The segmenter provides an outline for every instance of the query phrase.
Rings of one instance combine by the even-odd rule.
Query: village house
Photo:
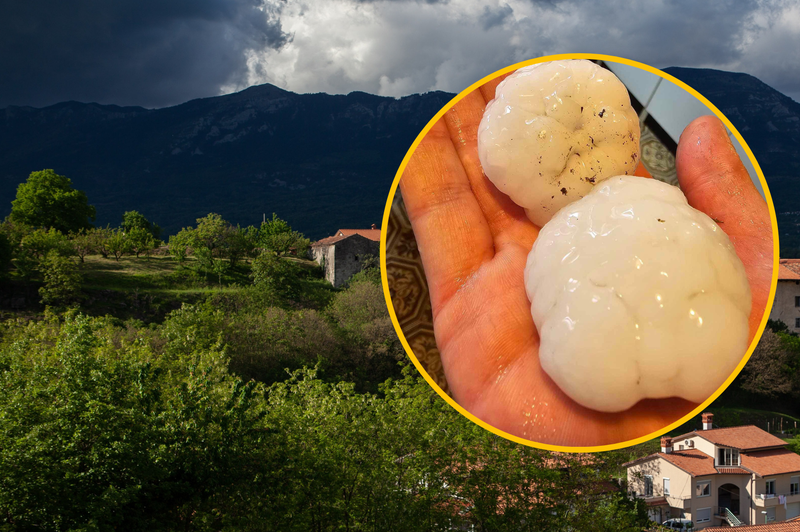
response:
[[[320,240],[311,244],[311,252],[313,259],[323,266],[325,278],[335,287],[339,287],[343,285],[356,273],[362,270],[365,258],[372,257],[376,259],[380,256],[380,241],[381,231],[373,224],[371,229],[339,229],[335,235]]]
[[[631,495],[645,500],[649,508],[651,518],[658,523],[674,518],[692,519],[695,531],[709,527],[752,525],[783,521],[800,516],[800,456],[785,448],[786,442],[753,425],[736,427],[713,428],[713,413],[703,413],[703,428],[674,438],[662,437],[660,452],[627,463],[628,488]]]
[[[800,332],[800,259],[779,259],[778,280],[774,303],[770,315],[770,319],[784,322],[792,332]]]

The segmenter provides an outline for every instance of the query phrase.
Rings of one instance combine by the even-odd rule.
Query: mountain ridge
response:
[[[217,212],[232,222],[246,225],[259,223],[263,214],[277,213],[313,239],[330,235],[340,226],[365,227],[380,223],[390,184],[403,157],[421,129],[455,95],[439,91],[396,98],[379,96],[359,91],[334,95],[323,93],[297,94],[268,83],[230,94],[196,99],[160,109],[92,103],[64,102],[41,108],[13,105],[0,110],[0,216],[8,213],[17,186],[32,171],[50,167],[72,179],[75,187],[85,191],[98,210],[97,225],[118,225],[125,210],[139,210],[171,234],[209,212]],[[800,104],[748,74],[706,69],[671,67],[663,69],[704,95],[725,114],[748,142],[767,178],[779,217],[783,254],[800,254],[800,208],[800,195],[795,192],[800,163]]]
[[[65,102],[42,108],[10,106],[0,111],[0,205],[7,214],[17,186],[32,171],[48,167],[72,179],[75,187],[85,191],[98,210],[97,225],[118,224],[123,211],[135,209],[159,223],[168,235],[210,212],[218,212],[234,223],[257,224],[263,214],[277,213],[314,239],[329,235],[341,225],[366,226],[380,222],[390,182],[408,147],[430,118],[453,96],[440,91],[394,99],[355,91],[346,95],[296,94],[265,83],[228,95],[197,99],[160,109]],[[376,178],[383,183],[372,192]]]

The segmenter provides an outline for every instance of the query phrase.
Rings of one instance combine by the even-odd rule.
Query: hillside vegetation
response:
[[[309,240],[276,215],[258,227],[236,227],[213,212],[170,236],[135,210],[126,213],[119,227],[85,227],[82,220],[58,217],[67,233],[40,219],[20,219],[12,215],[0,225],[0,419],[0,530],[220,530],[375,531],[497,530],[635,532],[649,526],[645,503],[627,498],[622,465],[634,455],[649,452],[654,443],[593,456],[552,453],[511,443],[470,422],[440,399],[409,364],[389,318],[374,259],[342,289],[334,289],[306,256]]]
[[[556,531],[578,530],[637,531],[648,523],[644,503],[627,499],[623,485],[609,482],[625,455],[611,452],[595,460],[546,452],[510,443],[471,423],[443,402],[409,365],[389,318],[374,259],[342,289],[334,289],[306,254],[309,241],[276,215],[258,227],[237,227],[213,213],[168,236],[138,212],[127,211],[119,227],[87,228],[92,211],[78,194],[79,218],[64,210],[58,218],[60,229],[34,214],[47,210],[29,205],[0,224],[0,305],[5,320],[0,327],[0,530],[380,530],[425,531],[458,529]],[[49,170],[38,176],[54,194],[31,194],[31,202],[51,201],[68,181]]]

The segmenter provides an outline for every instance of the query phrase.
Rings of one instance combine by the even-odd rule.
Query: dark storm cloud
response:
[[[371,4],[381,2],[409,3],[439,4],[446,4],[451,0],[352,0],[357,4]]]
[[[279,18],[281,3],[263,5],[252,0],[122,0],[118,1],[82,0],[67,2],[53,0],[27,2],[5,1],[0,19],[0,108],[10,104],[42,106],[65,100],[73,100],[155,107],[178,103],[197,97],[217,94],[223,84],[235,84],[247,75],[246,51],[278,48],[287,42],[288,37],[282,30]]]
[[[481,25],[484,30],[488,30],[496,26],[502,25],[504,21],[513,15],[513,9],[507,4],[505,4],[496,8],[492,8],[485,5],[483,13],[480,18]]]

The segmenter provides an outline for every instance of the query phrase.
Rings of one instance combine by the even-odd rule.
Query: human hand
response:
[[[464,97],[431,128],[408,162],[400,185],[426,273],[434,319],[434,330],[445,374],[454,399],[469,412],[490,425],[515,436],[540,443],[570,446],[594,446],[624,442],[655,432],[687,414],[698,405],[678,398],[641,401],[628,411],[606,414],[580,406],[565,395],[541,368],[538,358],[539,338],[531,316],[523,278],[526,258],[539,231],[521,209],[484,177],[477,153],[477,131],[484,109],[502,78],[498,78]],[[749,340],[755,336],[769,296],[773,264],[773,240],[768,209],[738,157],[721,122],[714,116],[700,118],[688,125],[680,139],[676,163],[680,185],[690,204],[720,222],[745,266],[752,293]],[[648,176],[641,165],[635,174]]]

